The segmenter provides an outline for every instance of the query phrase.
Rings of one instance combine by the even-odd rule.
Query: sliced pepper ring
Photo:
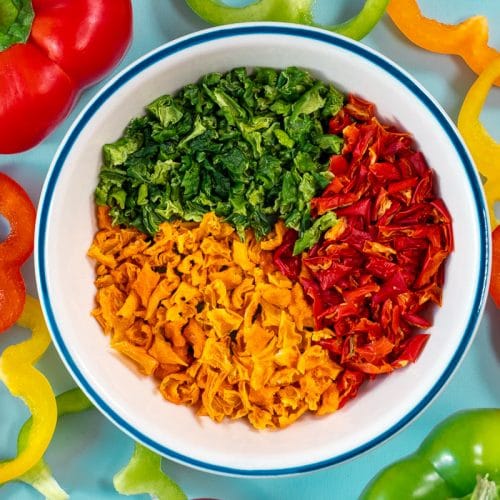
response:
[[[22,313],[26,295],[24,282],[21,272],[21,267],[33,251],[36,210],[26,191],[15,181],[7,175],[0,173],[0,213],[8,221],[10,228],[7,238],[0,243],[0,332],[5,331],[13,325]]]
[[[500,201],[500,144],[494,140],[480,121],[481,112],[489,92],[494,82],[500,79],[500,56],[491,63],[477,79],[467,93],[458,117],[458,127],[471,153],[479,171],[486,180],[484,186],[492,228],[496,227],[500,222],[496,216],[494,208],[495,202]]]
[[[53,500],[64,500],[69,498],[68,494],[61,488],[53,476],[50,468],[42,457],[34,466],[25,473],[16,479],[30,485],[47,498]],[[75,388],[58,395],[56,399],[58,419],[65,415],[82,412],[94,408],[90,401],[80,389]],[[19,432],[18,441],[18,452],[23,450],[29,445],[29,433],[33,420],[31,416],[25,423]]]
[[[500,56],[500,52],[488,45],[488,22],[485,16],[474,16],[456,25],[446,24],[423,16],[418,6],[417,0],[391,0],[387,9],[388,14],[399,29],[407,38],[420,47],[433,52],[444,54],[452,54],[460,56],[476,74],[480,74],[489,64]],[[495,84],[500,86],[500,78],[496,78]]]
[[[113,481],[114,486],[117,492],[124,495],[150,494],[152,498],[175,500],[187,500],[187,497],[178,485],[171,479],[163,473],[161,466],[162,458],[158,455],[150,450],[139,444],[135,443],[134,451],[129,463],[114,476]]]
[[[366,0],[364,6],[358,14],[342,23],[334,25],[318,24],[314,22],[312,10],[315,0],[258,0],[244,7],[232,7],[224,4],[218,0],[185,0],[195,13],[208,22],[217,25],[233,23],[257,21],[278,21],[309,25],[329,30],[357,40],[361,39],[369,33],[378,22],[384,13],[389,0]]]
[[[0,484],[17,478],[32,468],[43,456],[51,440],[55,429],[57,418],[57,404],[51,385],[45,376],[33,366],[44,353],[50,344],[50,338],[41,309],[39,301],[31,296],[27,296],[22,314],[18,321],[19,326],[32,330],[32,337],[18,344],[7,347],[0,357],[0,378],[5,384],[13,396],[19,397],[27,404],[32,416],[32,421],[25,445],[13,459],[0,463]]]

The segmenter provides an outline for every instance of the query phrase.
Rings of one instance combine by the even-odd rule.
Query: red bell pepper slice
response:
[[[495,229],[492,233],[492,268],[490,286],[490,294],[496,306],[500,308],[500,225],[495,228]]]
[[[33,203],[23,188],[15,180],[0,172],[0,214],[9,222],[10,230],[5,240],[0,243],[0,332],[7,330],[17,321],[23,310],[26,297],[25,285],[21,272],[21,267],[31,254],[33,250],[36,212]]]

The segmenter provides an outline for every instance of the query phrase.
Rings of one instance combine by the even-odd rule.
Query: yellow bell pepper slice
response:
[[[495,213],[494,206],[496,202],[500,201],[500,144],[494,140],[480,121],[480,115],[489,92],[494,82],[500,78],[500,57],[485,69],[471,87],[467,93],[458,116],[458,127],[471,153],[479,171],[485,180],[484,187],[492,229],[496,227],[500,222]]]
[[[28,295],[21,315],[17,322],[19,326],[32,330],[32,336],[27,340],[6,348],[0,358],[0,377],[13,396],[20,397],[27,405],[32,415],[32,420],[25,446],[19,450],[15,458],[0,463],[0,485],[17,478],[32,468],[42,457],[48,447],[55,429],[57,417],[57,408],[55,396],[51,386],[46,377],[34,367],[34,363],[44,354],[50,343],[50,338],[38,300]]]

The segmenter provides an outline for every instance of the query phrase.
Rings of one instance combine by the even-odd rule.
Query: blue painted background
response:
[[[438,422],[460,409],[482,407],[500,407],[500,311],[489,301],[476,338],[463,363],[442,393],[422,415],[392,439],[364,455],[345,464],[314,473],[280,479],[243,479],[218,476],[196,471],[168,461],[164,463],[165,470],[185,490],[189,497],[208,496],[226,500],[249,500],[356,499],[366,484],[380,468],[414,451],[421,441]],[[129,459],[134,444],[95,410],[78,415],[66,416],[60,423],[46,457],[62,487],[69,492],[72,499],[107,499],[122,498],[113,490],[112,477]],[[475,76],[459,58],[429,53],[413,45],[399,33],[386,15],[363,42],[392,59],[408,71],[428,89],[455,122],[463,99]],[[166,41],[208,26],[187,8],[183,0],[134,0],[134,38],[129,51],[115,73],[133,60]],[[31,151],[17,155],[0,155],[0,169],[22,183],[34,201],[38,200],[44,178],[57,146],[77,114],[102,84],[87,90],[70,116],[52,135]],[[457,22],[471,15],[481,13],[488,16],[490,27],[490,45],[500,48],[500,4],[498,0],[419,0],[423,13],[446,22]],[[28,414],[23,404],[10,396],[4,386],[0,384],[0,458],[14,454],[17,433]],[[337,22],[354,14],[363,4],[363,0],[317,0],[315,11],[318,22]],[[49,378],[58,393],[75,385],[51,347],[38,366]],[[500,89],[493,89],[490,94],[481,118],[493,137],[500,141]],[[0,487],[0,498],[20,500],[39,499],[40,495],[19,482]],[[0,353],[8,344],[20,342],[28,333],[16,327],[0,336]],[[29,292],[36,295],[32,258],[23,269]],[[234,5],[249,3],[242,0],[228,2]],[[0,220],[0,238],[3,232]]]

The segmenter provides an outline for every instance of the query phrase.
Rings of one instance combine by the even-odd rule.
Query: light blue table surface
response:
[[[500,313],[489,300],[476,337],[463,362],[442,392],[420,416],[395,436],[376,448],[347,463],[313,473],[276,479],[247,479],[219,476],[197,471],[166,460],[163,467],[190,497],[209,496],[225,500],[310,499],[356,499],[369,480],[384,466],[412,452],[437,423],[460,409],[480,407],[500,407]],[[129,459],[133,445],[130,439],[95,410],[83,414],[65,417],[58,427],[46,457],[60,483],[73,499],[111,499],[121,497],[113,490],[112,477]],[[427,52],[413,45],[399,33],[386,15],[363,42],[392,59],[412,74],[436,98],[455,122],[463,99],[475,76],[459,58]],[[208,26],[188,9],[183,0],[133,0],[134,14],[134,38],[128,53],[114,73],[148,51],[167,41]],[[69,117],[52,135],[31,151],[17,155],[0,155],[0,169],[23,184],[34,202],[38,201],[45,175],[58,145],[77,114],[100,87],[103,81],[85,92]],[[488,16],[490,24],[490,44],[500,48],[500,0],[419,0],[424,14],[438,18],[445,22],[457,22],[472,14],[482,13]],[[17,431],[29,412],[19,400],[12,398],[4,386],[0,384],[0,458],[14,454]],[[360,0],[318,0],[316,4],[316,19],[326,22],[335,22],[353,15],[364,3]],[[38,365],[49,378],[58,393],[75,385],[52,347]],[[483,122],[496,139],[500,141],[500,89],[493,89],[482,115]],[[0,488],[0,498],[22,500],[41,498],[33,489],[20,483],[11,483]],[[26,338],[27,332],[16,327],[0,336],[0,352],[8,345]],[[29,292],[36,295],[32,258],[23,269]]]

